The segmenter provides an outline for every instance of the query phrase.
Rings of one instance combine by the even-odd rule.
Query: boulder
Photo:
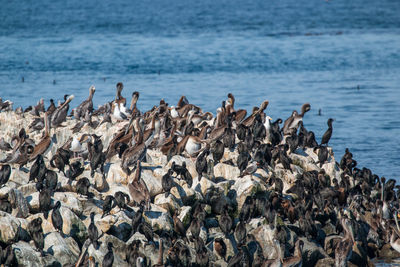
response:
[[[44,245],[45,243],[44,250],[52,255],[60,262],[62,266],[75,264],[79,256],[80,252],[79,246],[76,242],[72,237],[62,238],[58,232],[52,232],[45,236]]]
[[[14,217],[6,212],[0,211],[0,241],[6,244],[10,244],[16,241],[18,238],[20,230],[20,222]]]

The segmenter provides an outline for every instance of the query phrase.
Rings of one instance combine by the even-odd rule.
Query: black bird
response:
[[[99,233],[97,228],[94,222],[94,218],[95,214],[93,211],[90,215],[91,221],[90,226],[89,224],[88,230],[89,238],[95,249],[97,250],[99,246],[98,240],[99,236]]]
[[[165,197],[168,197],[170,193],[170,191],[173,186],[173,182],[172,177],[171,177],[174,171],[171,169],[169,169],[167,173],[162,177],[162,187],[165,193]]]
[[[241,177],[243,173],[247,167],[248,163],[251,158],[247,150],[247,149],[243,143],[239,143],[238,148],[239,154],[237,160],[237,165],[240,171],[240,175]]]
[[[185,160],[182,164],[183,171],[182,175],[184,179],[190,188],[191,187],[192,187],[193,180],[192,176],[186,167],[186,163]]]
[[[153,241],[154,243],[153,238],[154,236],[153,231],[151,227],[148,223],[143,221],[143,222],[140,223],[138,227],[138,232],[144,235],[148,241],[148,242]]]
[[[248,222],[251,218],[253,216],[255,205],[254,197],[252,196],[247,196],[243,205],[240,212],[239,217],[240,221]]]
[[[84,177],[80,179],[79,179],[76,184],[76,191],[78,194],[88,196],[89,192],[90,182],[88,178]]]
[[[132,222],[133,234],[137,232],[135,231],[138,231],[138,227],[139,225],[142,221],[142,217],[144,209],[145,204],[143,201],[140,205],[139,209],[134,215],[132,219]]]
[[[30,222],[28,225],[28,231],[34,242],[36,248],[40,251],[42,257],[43,255],[44,257],[44,251],[43,253],[44,245],[44,236],[42,226],[42,219],[43,218],[39,217]]]
[[[226,207],[223,212],[219,219],[219,226],[224,234],[227,236],[230,234],[232,228],[233,222],[233,221],[229,214],[228,213],[228,207]]]
[[[8,199],[8,193],[6,194],[2,197],[0,199],[0,210],[11,214],[12,210],[12,206],[9,200]]]
[[[259,140],[263,140],[266,136],[266,130],[264,125],[262,122],[261,115],[259,114],[257,114],[255,118],[255,120],[252,127],[252,131],[253,133],[254,139]]]
[[[316,141],[314,132],[310,131],[309,131],[306,136],[305,139],[304,145],[305,147],[309,147],[312,148],[317,146],[318,145]]]
[[[333,130],[332,126],[332,122],[335,121],[331,118],[329,118],[327,122],[328,126],[328,128],[326,132],[324,134],[321,141],[321,145],[325,144],[328,145],[328,143],[332,135],[332,130]]]
[[[239,222],[236,226],[234,234],[236,241],[238,245],[238,247],[244,244],[245,244],[247,235],[245,224],[243,221],[239,221]]]
[[[211,148],[211,151],[215,164],[219,163],[222,158],[224,154],[224,145],[220,140],[216,140],[218,141],[215,141]]]
[[[245,125],[241,124],[240,123],[237,127],[236,132],[236,134],[239,140],[243,142],[245,139],[247,131],[247,127]]]
[[[47,188],[52,192],[56,191],[58,181],[58,177],[57,173],[51,170],[47,169],[46,172],[44,182]]]
[[[106,255],[104,256],[102,264],[103,267],[112,267],[114,260],[114,256],[112,248],[113,248],[113,245],[110,241],[107,246],[108,247],[108,251]]]
[[[67,170],[66,175],[70,180],[73,180],[83,173],[84,169],[81,165],[80,161],[74,161],[70,166],[69,170]]]
[[[39,182],[43,181],[44,178],[47,170],[44,162],[43,157],[40,153],[31,167],[29,177],[29,181],[32,181],[36,179]]]
[[[36,188],[39,192],[39,208],[40,210],[43,214],[46,220],[48,217],[48,213],[51,209],[51,191],[43,185],[43,182],[37,182],[36,184]]]
[[[282,119],[278,118],[276,121],[271,124],[270,129],[270,140],[273,146],[277,145],[281,142],[282,138],[282,136],[279,124],[283,123],[282,122]]]
[[[93,144],[90,141],[88,144],[89,157],[90,161],[91,173],[91,177],[94,177],[95,170],[100,167],[101,174],[102,173],[104,173],[104,165],[106,158],[106,154],[102,152],[103,146],[101,139],[96,135],[92,135],[94,139]]]
[[[202,177],[203,173],[207,173],[207,158],[206,158],[210,151],[209,150],[207,146],[206,148],[197,158],[195,166],[196,168],[196,172],[198,173],[198,177],[199,183]]]
[[[228,148],[229,149],[233,149],[235,145],[235,133],[233,129],[232,128],[232,115],[233,115],[232,113],[228,115],[226,120],[227,122],[227,126],[224,131],[223,138],[223,140],[224,146]]]
[[[5,185],[8,181],[10,177],[11,173],[11,166],[7,164],[8,165],[5,165],[1,166],[0,173],[0,186],[1,186]]]
[[[123,209],[127,209],[126,201],[127,202],[131,201],[130,200],[129,196],[126,193],[119,191],[114,194],[114,198],[117,206],[118,206],[120,210]]]
[[[115,201],[114,197],[111,195],[107,195],[104,201],[103,206],[103,213],[101,218],[105,217],[104,216],[109,214],[112,209],[113,208],[114,208],[116,204]]]
[[[321,168],[324,163],[325,163],[328,158],[328,150],[326,146],[318,146],[313,148],[314,151],[315,153],[317,149],[318,151],[318,161]]]
[[[15,253],[12,247],[12,244],[10,244],[2,251],[1,260],[2,265],[7,266],[5,267],[12,266],[18,266],[17,257],[16,259]]]
[[[60,211],[61,204],[60,201],[57,201],[53,209],[52,216],[51,215],[52,221],[52,223],[55,229],[60,233],[62,237],[64,237],[63,230],[62,231],[63,224],[63,220]]]
[[[282,164],[284,168],[285,169],[290,170],[291,173],[292,171],[290,167],[291,160],[290,159],[286,154],[285,150],[286,150],[285,148],[284,150],[280,150],[279,153],[279,160]]]
[[[61,170],[63,174],[66,175],[65,172],[65,163],[63,159],[59,154],[55,154],[50,161],[50,166],[53,168],[57,168],[60,172]]]
[[[197,239],[199,237],[201,225],[202,224],[200,220],[197,218],[193,218],[191,223],[189,227],[189,229],[194,239]]]

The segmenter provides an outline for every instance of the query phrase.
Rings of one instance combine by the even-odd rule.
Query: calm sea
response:
[[[266,112],[274,119],[285,119],[305,102],[311,103],[312,109],[305,117],[305,126],[316,133],[318,142],[327,127],[326,122],[329,117],[336,119],[331,143],[338,161],[347,147],[351,150],[360,167],[367,166],[377,175],[399,179],[400,168],[400,1],[392,0],[287,0],[283,1],[261,0],[200,1],[182,0],[171,0],[57,1],[16,1],[0,0],[0,97],[14,101],[15,107],[33,105],[42,97],[48,102],[49,98],[60,99],[66,93],[76,95],[72,105],[77,105],[86,98],[90,84],[96,85],[95,106],[114,98],[116,82],[122,81],[125,86],[123,93],[128,98],[135,89],[140,92],[139,109],[144,110],[156,104],[162,98],[174,105],[182,94],[190,101],[209,111],[215,111],[229,91],[235,95],[238,107],[249,109],[266,99],[271,102]],[[317,115],[320,108],[323,116]]]

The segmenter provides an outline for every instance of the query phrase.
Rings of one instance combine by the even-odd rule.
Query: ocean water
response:
[[[138,107],[145,111],[163,99],[174,106],[181,95],[186,95],[190,102],[197,104],[205,110],[214,112],[230,91],[236,98],[236,107],[250,109],[267,99],[270,103],[266,111],[274,120],[278,118],[286,119],[294,109],[299,110],[303,103],[310,102],[312,109],[304,118],[306,128],[315,132],[319,142],[327,127],[326,122],[329,117],[335,118],[333,136],[330,142],[338,162],[347,147],[351,150],[360,167],[366,166],[378,175],[399,180],[400,162],[400,1],[386,0],[377,1],[369,0],[291,0],[283,1],[261,0],[202,1],[178,0],[53,1],[12,1],[0,0],[0,97],[14,101],[14,107],[33,105],[43,96],[47,105],[50,98],[58,100],[65,94],[74,94],[73,107],[86,98],[90,84],[97,86],[94,101],[96,106],[112,100],[115,94],[115,84],[121,80],[125,86],[123,95],[129,99],[132,92],[136,90],[140,92]],[[320,108],[323,115],[317,116]]]

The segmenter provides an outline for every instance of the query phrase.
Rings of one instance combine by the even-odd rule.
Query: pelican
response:
[[[32,161],[40,154],[44,154],[50,146],[51,142],[50,132],[49,127],[49,119],[47,113],[44,114],[44,119],[45,129],[44,136],[37,146],[35,146],[33,152],[30,156],[30,161]]]
[[[350,222],[347,218],[342,218],[341,221],[342,226],[345,232],[345,236],[342,239],[337,245],[335,249],[335,266],[340,267],[346,267],[347,265],[347,261],[351,258],[353,245],[355,242],[353,233],[353,229]]]
[[[95,92],[95,87],[93,84],[89,89],[89,97],[84,101],[76,108],[74,113],[74,117],[79,120],[80,118],[85,116],[86,112],[86,111],[93,112],[93,103],[92,99]]]

